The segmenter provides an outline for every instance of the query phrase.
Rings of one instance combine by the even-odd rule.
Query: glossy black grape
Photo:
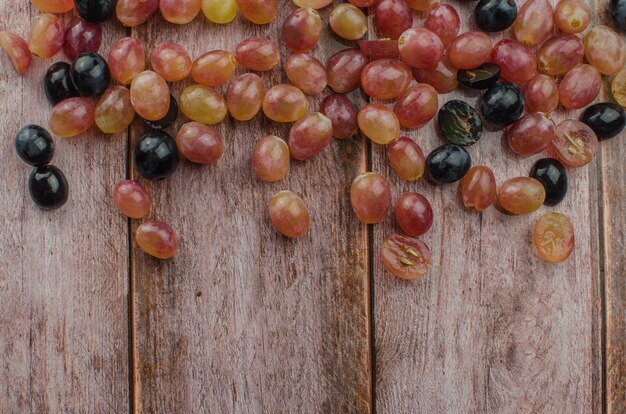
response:
[[[568,177],[565,169],[563,165],[559,160],[551,158],[544,158],[537,161],[532,168],[530,172],[530,177],[535,178],[543,184],[546,192],[546,196],[544,204],[550,206],[554,206],[560,203],[566,196],[568,189]]]
[[[66,62],[57,62],[49,67],[44,77],[44,92],[49,102],[54,105],[65,99],[80,96],[71,79],[71,65]]]
[[[467,173],[471,166],[471,158],[468,152],[463,148],[454,144],[445,144],[432,151],[428,156],[426,162],[426,167],[427,177],[432,181],[439,183],[452,183],[461,180]]]
[[[624,109],[620,106],[613,103],[605,102],[603,103],[597,103],[588,107],[581,116],[581,121],[589,126],[595,133],[598,139],[606,139],[614,137],[618,135],[623,131],[626,124],[626,115]]]
[[[54,166],[49,165],[34,168],[28,179],[28,187],[31,198],[37,206],[45,210],[52,210],[60,208],[67,202],[69,195],[69,187],[65,176],[61,170]]]
[[[53,158],[55,146],[52,137],[48,131],[37,125],[28,125],[20,130],[16,136],[15,141],[16,152],[21,159],[28,164],[34,166],[42,166],[48,164]]]
[[[458,100],[451,100],[442,106],[438,114],[438,122],[441,130],[445,137],[451,142],[458,145],[467,146],[474,144],[480,139],[483,131],[482,121],[476,111],[468,103]]]
[[[611,10],[611,14],[616,24],[621,31],[626,31],[626,0],[611,0],[611,4],[610,8]]]
[[[97,53],[93,52],[85,52],[78,55],[73,64],[71,70],[71,77],[76,90],[83,96],[87,97],[100,95],[109,87],[111,80],[110,70],[107,63],[103,57]]]
[[[146,178],[152,180],[158,180],[166,178],[173,174],[177,169],[179,162],[179,155],[176,144],[172,137],[163,131],[151,130],[146,132],[141,136],[136,145],[134,151],[134,159],[135,165],[141,175]]]
[[[466,70],[459,70],[457,73],[457,79],[462,85],[469,88],[482,90],[483,89],[487,89],[496,84],[500,76],[500,69],[498,65],[493,63],[485,63],[478,67],[478,68]]]
[[[159,120],[155,121],[143,120],[144,124],[150,128],[158,130],[162,130],[172,125],[176,120],[179,114],[179,107],[177,101],[172,94],[170,97],[170,105],[169,110],[165,117]]]
[[[518,10],[515,0],[480,0],[474,10],[475,22],[480,29],[485,32],[498,32],[509,28],[514,22],[516,18]]]
[[[503,128],[513,123],[519,119],[524,109],[524,99],[518,86],[510,83],[498,83],[487,90],[482,97],[480,105],[480,109],[484,119],[491,125],[498,128]]]
[[[116,6],[116,0],[75,0],[75,8],[79,15],[85,20],[92,23],[101,23],[113,16]]]

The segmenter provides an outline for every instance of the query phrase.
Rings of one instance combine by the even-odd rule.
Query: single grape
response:
[[[525,85],[524,92],[524,99],[528,110],[547,113],[553,112],[557,108],[559,101],[558,85],[553,78],[544,74],[537,74]]]
[[[32,54],[43,59],[49,58],[53,56],[62,48],[64,40],[64,30],[62,22],[56,15],[50,14],[39,14],[35,19],[31,27],[28,42],[29,48]]]
[[[291,13],[285,20],[282,30],[282,37],[285,44],[290,50],[296,53],[302,53],[313,49],[318,42],[321,36],[323,28],[322,20],[319,14],[313,8],[300,8]]]
[[[151,180],[159,180],[164,179],[172,175],[177,169],[179,162],[179,154],[176,143],[172,137],[163,131],[150,130],[141,135],[136,144],[134,150],[134,164],[138,172],[145,178]]]
[[[394,107],[394,111],[402,127],[411,129],[416,128],[428,122],[436,115],[439,104],[437,91],[430,85],[424,83],[414,85],[405,91],[398,99]]]
[[[325,67],[315,57],[305,54],[298,53],[290,56],[287,61],[285,67],[285,72],[290,82],[292,83],[307,95],[318,95],[327,87],[327,76]]]
[[[331,139],[333,134],[333,129],[331,120],[321,113],[315,112],[304,117],[294,123],[291,128],[289,135],[288,143],[291,156],[296,159],[301,161],[306,160],[319,153],[327,146]]]
[[[399,51],[402,61],[415,68],[428,68],[435,67],[442,59],[444,55],[444,46],[442,42],[436,34],[427,29],[421,28],[412,28],[405,31],[399,38]]]
[[[176,82],[185,79],[190,73],[192,69],[192,63],[191,58],[185,49],[179,44],[167,42],[156,45],[150,55],[150,60],[153,70],[160,75],[164,79],[169,82]],[[196,82],[200,81],[194,78]]]
[[[593,130],[584,123],[574,120],[566,120],[559,124],[555,130],[555,137],[551,142],[549,147],[551,155],[559,160],[564,164],[575,169],[586,165],[594,159],[598,148],[598,140]]]
[[[220,159],[224,152],[224,140],[221,134],[208,126],[195,122],[191,122],[183,125],[176,136],[176,143],[181,156],[194,163],[203,164],[211,164],[216,162]]]
[[[559,101],[565,108],[572,109],[578,109],[588,105],[594,101],[599,94],[602,84],[602,79],[600,74],[597,69],[590,65],[582,64],[569,71],[563,78],[559,86]]]
[[[549,38],[541,47],[537,55],[538,65],[540,71],[549,75],[563,75],[578,65],[583,62],[584,53],[583,42],[579,37],[571,34],[562,34]]]
[[[460,28],[460,18],[455,8],[447,4],[443,4],[438,6],[429,12],[425,24],[425,28],[438,35],[442,42],[445,46],[449,45],[458,35]]]
[[[437,148],[430,153],[426,160],[426,171],[429,179],[433,182],[443,184],[456,182],[462,179],[467,173],[471,166],[471,158],[468,152],[460,146],[453,144],[446,144]]]
[[[400,124],[398,119],[393,111],[381,104],[374,103],[363,106],[360,110],[357,118],[359,127],[365,136],[377,144],[387,144],[398,138],[400,131]]]
[[[133,107],[138,115],[147,120],[154,121],[161,119],[167,114],[170,107],[170,90],[165,80],[159,75],[152,71],[144,71],[134,77],[130,88],[131,100]]]
[[[193,80],[199,84],[210,87],[216,87],[224,84],[230,80],[234,74],[237,67],[237,61],[235,57],[232,53],[222,50],[215,50],[206,53],[194,60],[191,69],[191,75]]]
[[[135,111],[131,103],[130,92],[126,87],[117,85],[109,88],[105,92],[100,98],[95,107],[95,123],[102,132],[111,134],[120,133],[127,130],[135,117]]]
[[[137,228],[135,236],[136,243],[143,252],[149,255],[162,260],[170,259],[176,255],[178,248],[178,240],[176,235],[172,228],[166,223],[158,221],[149,221],[143,223]]]
[[[275,136],[271,135],[265,137],[256,144],[253,152],[252,161],[253,168],[256,174],[262,181],[269,182],[276,182],[285,178],[289,170],[290,162],[290,158],[289,147],[283,140]]]
[[[626,115],[624,109],[618,105],[608,102],[604,102],[594,104],[586,108],[581,117],[581,121],[591,128],[600,140],[611,138],[619,135],[624,129],[626,122]]]
[[[93,126],[95,122],[95,109],[92,101],[86,98],[75,97],[77,98],[69,98],[58,103],[52,110],[50,118],[50,128],[53,134],[62,137],[73,137],[83,133]]]
[[[491,59],[492,47],[491,39],[484,33],[476,31],[470,31],[460,35],[453,40],[448,49],[448,56],[452,65],[459,69],[474,69]]]
[[[307,208],[302,198],[290,191],[280,191],[273,196],[268,207],[270,219],[275,229],[285,236],[292,238],[296,238],[303,237],[308,232],[310,225],[310,216]]]
[[[476,24],[483,32],[497,32],[502,31],[510,27],[514,22],[517,16],[518,10],[515,0],[480,0],[474,10],[474,16]]]
[[[143,122],[147,127],[158,130],[162,130],[172,125],[177,120],[179,113],[179,108],[177,100],[175,99],[173,95],[170,95],[170,106],[167,114],[162,118],[158,120],[154,121],[144,119]]]
[[[413,21],[413,12],[404,0],[380,0],[376,5],[374,11],[375,21],[380,37],[394,39],[398,39],[407,29],[411,28]]]
[[[180,97],[180,110],[190,120],[209,125],[220,123],[226,116],[228,112],[226,101],[222,95],[217,91],[211,88],[201,85],[193,85],[186,88],[182,93]]]
[[[508,212],[516,215],[529,214],[539,209],[545,201],[546,195],[545,189],[540,181],[530,177],[517,177],[505,181],[500,187],[498,193],[498,198],[500,206]]]
[[[199,13],[202,7],[202,0],[160,0],[159,7],[161,14],[166,21],[176,24],[186,24],[192,21]]]
[[[59,14],[66,13],[70,11],[74,8],[74,0],[31,0],[31,5],[36,8],[40,11],[44,13],[52,13]]]
[[[600,25],[596,25],[588,31],[584,38],[584,43],[585,57],[588,63],[597,68],[600,73],[607,75],[611,75],[616,73],[622,69],[626,60],[626,47],[624,41],[621,36],[608,26]]]
[[[329,17],[329,24],[334,33],[343,38],[349,40],[356,40],[362,38],[367,31],[368,27],[367,17],[365,15],[360,9],[349,3],[341,3],[334,8]]]
[[[428,271],[430,267],[431,255],[429,248],[423,241],[396,234],[394,234],[384,241],[381,251],[381,261],[386,270],[398,278],[406,280],[415,280],[425,275]]]
[[[395,58],[399,58],[399,48],[397,40],[387,39],[383,39],[379,40],[360,40],[358,43],[360,51],[372,59]]]
[[[586,3],[580,0],[560,0],[557,5],[554,12],[554,20],[557,28],[566,33],[574,34],[583,32],[589,25],[591,20],[591,13]]]
[[[537,59],[534,53],[527,47],[517,41],[509,39],[503,39],[496,44],[492,51],[491,61],[500,67],[502,78],[511,82],[521,84],[530,80],[535,74],[537,70]]]
[[[457,100],[450,100],[440,110],[438,114],[438,123],[441,131],[448,141],[454,144],[464,146],[468,146],[472,145],[480,140],[483,130],[483,124],[478,114],[470,105],[463,101]]]
[[[546,149],[554,137],[555,125],[550,116],[540,112],[532,112],[525,115],[513,124],[508,130],[506,134],[508,143],[512,151],[519,155],[525,157],[536,154]]]
[[[140,219],[148,215],[150,210],[150,197],[140,184],[132,180],[122,180],[113,186],[112,197],[115,204],[124,216],[135,219]]]
[[[275,20],[278,14],[278,0],[236,0],[238,9],[239,11],[245,18],[253,23],[261,25],[270,23]]]
[[[563,214],[555,212],[551,212],[545,214],[536,221],[533,231],[533,241],[538,257],[542,260],[551,263],[559,263],[564,261],[570,256],[574,246],[574,231],[571,222],[567,216]]]
[[[262,106],[264,97],[266,92],[264,82],[259,76],[250,73],[246,73],[231,81],[226,93],[226,99],[228,110],[232,117],[240,121],[247,121],[253,118],[260,110]]]
[[[23,75],[31,64],[32,60],[32,55],[28,47],[28,43],[21,37],[13,33],[5,31],[0,31],[0,44],[9,57],[14,68],[19,75]]]
[[[280,56],[278,48],[273,42],[267,39],[259,37],[254,37],[245,40],[238,44],[235,53],[237,61],[240,65],[247,69],[257,71],[267,71],[271,70],[280,63]]]
[[[480,90],[484,89],[488,89],[496,84],[500,77],[500,69],[498,65],[491,63],[483,63],[483,64],[473,69],[458,70],[457,75],[457,80],[464,86],[472,89],[476,89]]]
[[[31,124],[26,126],[19,131],[15,139],[15,148],[18,155],[23,161],[32,166],[38,167],[49,164],[53,157],[55,148],[54,142],[49,132],[40,126]]]
[[[159,0],[117,0],[116,11],[116,18],[125,26],[132,27],[140,25],[147,21],[159,8]]]
[[[350,194],[352,207],[357,217],[362,223],[369,224],[374,224],[382,221],[385,217],[391,205],[391,193],[390,186],[387,180],[379,174],[371,172],[367,172],[360,175],[354,180],[351,186]]]
[[[545,41],[551,33],[553,28],[553,8],[547,0],[528,0],[521,7],[513,26],[516,39],[527,46],[531,46],[538,45]]]
[[[54,105],[65,99],[80,96],[74,85],[71,79],[70,70],[71,72],[71,65],[65,62],[57,62],[49,67],[44,76],[44,91],[49,102]]]
[[[355,135],[358,129],[357,112],[353,104],[345,95],[333,94],[324,99],[320,107],[320,111],[331,120],[333,128],[333,136],[339,139],[346,139]]]
[[[397,175],[404,180],[413,181],[420,179],[423,175],[425,170],[425,157],[421,148],[415,141],[407,137],[400,137],[388,145],[387,150],[387,156],[390,165]]]
[[[415,237],[425,234],[432,227],[433,221],[433,211],[429,202],[423,195],[413,192],[409,192],[402,194],[398,199],[394,211],[394,215],[399,226],[406,235]]]
[[[616,74],[611,83],[611,92],[615,101],[623,107],[626,107],[626,67]]]
[[[105,59],[97,53],[93,52],[85,52],[79,54],[73,62],[70,73],[72,81],[77,91],[83,96],[97,96],[102,94],[109,86],[111,82],[111,75],[109,67]]]
[[[79,54],[83,52],[98,52],[101,45],[102,37],[102,29],[101,25],[89,23],[83,20],[79,17],[74,17],[68,24],[64,34],[64,42],[63,46],[65,54],[70,60],[74,60],[77,56]]]
[[[387,100],[397,98],[407,90],[412,79],[412,74],[408,66],[396,59],[378,59],[368,64],[361,73],[361,85],[366,94],[375,99]]]
[[[127,37],[117,40],[111,47],[108,60],[111,76],[117,81],[123,84],[130,84],[136,75],[144,71],[145,67],[145,56],[144,49],[141,43],[137,38]]]
[[[77,12],[83,19],[91,23],[102,23],[112,17],[116,10],[116,0],[74,0],[74,5]]]
[[[494,174],[490,168],[485,166],[475,166],[470,169],[462,180],[460,186],[461,198],[463,206],[468,210],[483,211],[492,205],[496,198],[496,182]]]
[[[424,68],[420,69],[416,68],[413,69],[413,75],[416,81],[420,83],[425,83],[431,85],[440,95],[454,91],[458,87],[457,73],[457,69],[453,67],[447,57],[445,57],[433,68]]]
[[[568,179],[567,174],[563,165],[559,160],[552,158],[544,158],[535,162],[530,172],[529,176],[536,179],[542,183],[546,192],[546,196],[544,204],[550,206],[554,206],[560,203],[566,196],[568,188]]]
[[[516,85],[508,83],[498,83],[485,91],[483,95],[480,104],[480,109],[484,119],[490,124],[497,128],[503,128],[513,123],[519,119],[524,109],[524,99],[519,88]]]
[[[202,9],[205,16],[209,21],[219,24],[227,24],[234,20],[237,14],[237,7],[236,0],[202,0]]]
[[[50,165],[35,167],[30,174],[28,180],[28,187],[30,196],[34,203],[40,208],[44,210],[55,210],[61,208],[67,201],[69,197],[69,186],[66,178],[63,172],[57,167]]]
[[[308,102],[303,92],[294,86],[283,84],[279,84],[267,91],[263,100],[263,111],[266,116],[273,121],[286,123],[290,122],[294,122],[306,115],[308,108]]]
[[[345,49],[331,56],[326,65],[328,86],[337,93],[348,93],[356,89],[360,86],[361,76],[362,69],[370,62],[367,56],[357,49]]]

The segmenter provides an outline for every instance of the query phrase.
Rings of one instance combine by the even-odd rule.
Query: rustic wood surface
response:
[[[293,162],[288,178],[279,184],[260,184],[250,169],[250,154],[256,141],[268,133],[287,138],[289,126],[273,124],[259,115],[247,124],[227,120],[218,127],[226,139],[226,153],[217,165],[201,167],[184,162],[174,176],[163,182],[147,182],[133,172],[128,150],[145,128],[137,121],[128,133],[106,137],[94,130],[76,139],[58,139],[54,163],[66,172],[72,190],[69,204],[55,213],[42,212],[31,204],[25,182],[30,170],[14,155],[13,136],[26,123],[46,124],[50,108],[39,85],[46,68],[63,55],[44,61],[36,59],[24,78],[17,77],[4,53],[0,53],[0,127],[5,137],[0,155],[6,178],[0,182],[0,384],[0,412],[343,412],[418,413],[443,412],[626,412],[626,347],[625,170],[626,144],[623,136],[602,143],[595,164],[570,172],[570,193],[563,204],[525,217],[508,217],[493,209],[479,215],[461,209],[455,187],[401,182],[387,166],[385,148],[368,144],[361,138],[332,142],[328,149],[308,162]],[[389,276],[377,261],[382,239],[398,230],[390,216],[383,224],[369,228],[357,222],[349,206],[348,190],[354,176],[370,168],[391,180],[395,198],[405,191],[418,191],[430,199],[436,214],[433,229],[424,238],[433,251],[433,269],[422,281],[404,283]],[[290,0],[282,0],[279,21],[260,28],[239,18],[231,25],[217,26],[200,17],[182,30],[156,17],[133,31],[115,23],[106,24],[104,56],[113,40],[128,34],[142,39],[148,52],[162,40],[184,44],[194,58],[211,49],[233,50],[238,42],[253,35],[279,40],[283,18],[295,8]],[[114,183],[127,176],[139,180],[153,198],[150,218],[169,221],[181,237],[180,254],[172,261],[158,261],[141,254],[130,236],[140,221],[127,222],[116,211],[108,195]],[[576,231],[576,252],[562,265],[540,263],[530,248],[532,222],[549,209],[571,216]],[[270,195],[285,188],[304,196],[314,218],[309,236],[294,242],[277,235],[265,215]],[[500,132],[490,132],[469,150],[475,163],[492,167],[499,181],[527,173],[538,156],[522,159],[508,151]],[[36,11],[29,6],[0,1],[0,30],[12,30],[25,36]],[[404,131],[428,152],[444,142],[432,123],[416,131]],[[314,53],[322,61],[349,44],[327,33]],[[455,3],[466,29],[471,28],[471,3]],[[440,96],[440,105],[455,96],[476,103],[478,94],[462,91]],[[609,22],[605,0],[593,5],[597,22]],[[287,80],[278,70],[262,75],[268,87]],[[172,86],[176,98],[190,81]],[[311,111],[318,109],[320,97],[309,100]],[[359,92],[351,96],[358,105],[365,101]],[[171,135],[184,123],[182,118],[169,131]],[[331,7],[321,10],[326,21]]]

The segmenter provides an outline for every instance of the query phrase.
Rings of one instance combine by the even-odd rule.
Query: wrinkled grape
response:
[[[289,147],[283,140],[275,136],[271,135],[265,137],[256,144],[253,152],[252,161],[253,168],[256,174],[262,181],[269,182],[276,182],[282,180],[288,173],[290,162],[290,158]]]
[[[295,122],[291,128],[289,135],[288,143],[291,156],[296,159],[302,161],[308,159],[322,151],[328,144],[332,138],[333,130],[332,123],[330,119],[321,113],[315,112],[304,117]]]
[[[538,257],[544,261],[551,263],[559,263],[564,261],[570,256],[574,246],[574,230],[570,220],[566,215],[556,212],[551,212],[545,214],[539,218],[535,224],[533,231],[533,241]]]
[[[387,150],[387,156],[390,165],[397,175],[404,180],[413,181],[420,179],[423,175],[425,170],[425,157],[421,148],[415,141],[407,137],[400,137],[388,145]]]
[[[273,196],[268,207],[270,219],[275,229],[285,236],[292,238],[298,238],[303,236],[308,232],[310,225],[310,218],[308,210],[303,200],[298,196],[290,191],[280,191]]]
[[[358,176],[352,183],[350,193],[352,207],[358,219],[365,224],[374,224],[382,221],[385,217],[391,205],[391,193],[390,186],[386,179],[377,173],[367,172]]]
[[[240,121],[247,121],[253,118],[261,109],[266,91],[263,81],[259,76],[250,73],[246,73],[233,80],[228,87],[226,94],[226,98],[228,110],[232,117]]]
[[[463,205],[466,209],[477,211],[483,211],[492,205],[496,198],[496,182],[494,174],[490,168],[485,166],[475,166],[470,169],[462,180],[460,185],[461,191],[461,197]]]
[[[387,144],[393,141],[399,136],[400,128],[400,124],[394,112],[383,105],[374,103],[363,106],[358,113],[358,125],[364,135],[377,144]]]
[[[216,162],[220,159],[224,152],[224,141],[221,134],[208,126],[195,122],[191,122],[183,125],[176,136],[176,144],[181,155],[189,161],[200,164],[211,164]]]
[[[413,192],[409,192],[402,194],[398,199],[394,211],[394,215],[398,225],[406,235],[415,237],[425,234],[432,227],[433,221],[433,211],[429,202],[423,195]]]
[[[429,248],[423,241],[396,234],[394,234],[384,241],[381,251],[381,261],[386,270],[398,278],[406,280],[415,280],[425,275],[428,271],[430,267],[431,255]]]

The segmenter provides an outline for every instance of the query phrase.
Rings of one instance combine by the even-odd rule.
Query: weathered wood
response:
[[[481,215],[464,211],[458,199],[457,185],[433,186],[424,181],[413,183],[402,182],[387,165],[385,148],[375,146],[373,152],[373,169],[387,176],[393,184],[394,199],[404,191],[417,191],[429,197],[435,212],[434,227],[423,238],[432,249],[433,265],[427,277],[415,282],[403,282],[388,274],[376,258],[374,267],[375,293],[376,406],[380,412],[417,413],[478,412],[597,412],[601,410],[600,377],[600,332],[598,251],[596,237],[598,226],[595,166],[576,170],[568,170],[571,186],[567,199],[557,208],[544,208],[532,215],[521,217],[506,216],[492,208]],[[577,238],[575,251],[566,263],[556,265],[542,263],[533,252],[530,237],[534,221],[546,211],[562,211],[571,217]],[[488,131],[478,144],[468,149],[476,165],[488,165],[494,170],[498,183],[518,175],[527,175],[534,161],[545,154],[524,159],[515,156],[502,139],[503,132]],[[416,131],[404,131],[429,152],[445,142],[432,123]],[[390,216],[382,225],[374,227],[374,253],[376,257],[384,238],[399,230]],[[472,3],[454,3],[461,13],[464,29],[473,28]],[[480,94],[461,90],[440,97],[440,105],[454,97],[476,103]]]
[[[0,413],[81,412],[125,412],[128,408],[127,297],[127,221],[116,212],[108,194],[115,181],[125,176],[126,134],[108,137],[92,131],[72,140],[56,138],[56,154],[53,162],[66,173],[70,186],[70,201],[63,209],[53,212],[40,211],[30,200],[26,185],[30,168],[15,155],[13,138],[19,129],[30,122],[47,126],[51,108],[44,96],[41,80],[46,69],[53,61],[65,59],[62,53],[49,60],[34,59],[33,65],[22,79],[17,76],[4,52],[0,52],[0,128],[2,132],[0,163],[3,167],[3,178],[0,183],[0,304]],[[37,11],[26,2],[0,2],[0,30],[10,30],[26,36]],[[113,24],[108,24],[105,31],[105,45],[124,31]]]
[[[365,145],[358,139],[341,142],[334,140],[327,150],[305,163],[293,162],[287,180],[273,184],[260,183],[251,170],[250,159],[253,146],[263,135],[274,134],[286,139],[290,126],[273,124],[260,115],[246,124],[227,120],[217,127],[226,137],[226,153],[215,166],[196,166],[184,161],[174,176],[164,182],[142,182],[154,199],[150,218],[168,221],[180,235],[180,253],[173,261],[159,262],[132,248],[132,275],[135,292],[134,314],[135,332],[135,407],[142,412],[369,412],[371,399],[370,380],[369,303],[366,228],[355,221],[346,194],[352,179],[365,168]],[[213,49],[233,50],[239,41],[252,36],[264,36],[279,42],[283,19],[295,8],[291,1],[281,1],[280,17],[276,22],[259,28],[240,19],[226,26],[211,25],[201,16],[183,30],[156,18],[132,32],[145,42],[147,53],[160,41],[180,42],[194,57]],[[277,234],[268,220],[266,206],[273,193],[287,188],[303,196],[312,214],[311,232],[301,240],[289,240]],[[339,45],[327,35],[314,51],[324,61]],[[268,87],[286,80],[281,69],[262,75]],[[134,140],[143,130],[140,124],[134,124]],[[177,98],[186,83],[173,86]],[[311,99],[311,110],[317,110],[319,99]],[[182,123],[182,119],[169,132],[173,134]],[[283,48],[283,60],[289,55]]]

